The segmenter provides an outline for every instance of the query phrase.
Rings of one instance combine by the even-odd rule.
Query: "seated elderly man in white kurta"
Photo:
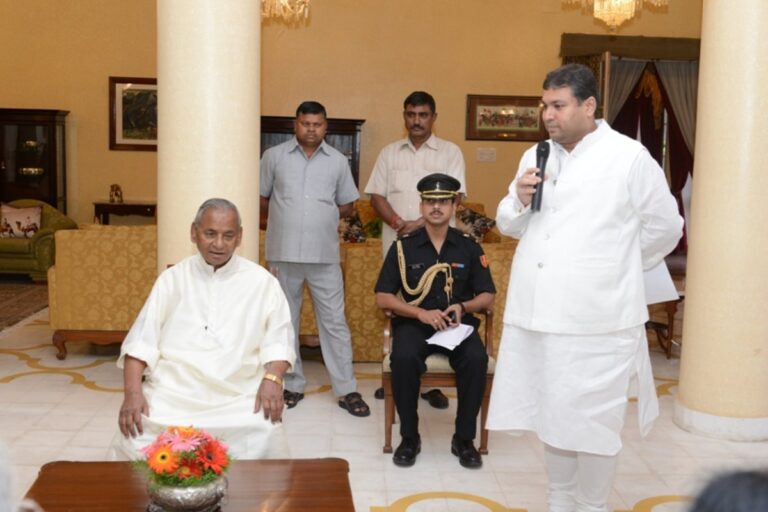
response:
[[[239,213],[232,203],[223,199],[210,199],[202,204],[191,227],[191,237],[200,253],[187,258],[161,273],[139,315],[123,343],[117,366],[124,369],[125,396],[119,415],[120,433],[116,435],[112,445],[114,458],[139,459],[139,449],[152,442],[161,431],[171,425],[190,426],[207,430],[224,441],[235,458],[248,459],[288,456],[281,421],[284,406],[282,377],[295,361],[293,334],[288,304],[277,280],[260,265],[233,254],[241,242],[242,232]]]

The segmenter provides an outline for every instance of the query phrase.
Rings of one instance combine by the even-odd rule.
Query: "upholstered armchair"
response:
[[[34,281],[46,281],[48,268],[53,265],[55,256],[54,233],[59,230],[76,229],[77,225],[74,221],[53,207],[41,201],[30,199],[21,199],[7,203],[8,207],[21,208],[41,207],[40,228],[30,237],[20,237],[12,236],[0,238],[0,273],[28,274]]]
[[[48,280],[50,326],[54,330],[53,343],[58,349],[57,358],[63,359],[67,356],[65,342],[88,342],[98,344],[121,343],[127,333],[149,294],[157,275],[157,230],[155,225],[147,226],[92,226],[74,231],[61,231],[56,234],[57,254],[56,264],[49,269]]]

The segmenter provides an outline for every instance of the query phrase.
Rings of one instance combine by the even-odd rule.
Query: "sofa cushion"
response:
[[[367,237],[364,227],[356,210],[353,213],[347,217],[341,219],[339,226],[339,233],[341,240],[345,242],[357,243],[365,242]]]
[[[55,289],[49,289],[50,324],[53,329],[76,330],[128,330],[142,307],[157,277],[157,226],[110,226],[97,228],[74,230],[61,230],[56,232],[56,263],[51,274],[55,276]]]
[[[463,205],[459,205],[456,211],[457,228],[473,237],[478,242],[482,242],[485,235],[496,225],[494,220],[478,212]]]
[[[22,238],[2,238],[0,241],[0,259],[8,257],[9,258],[19,258],[17,257],[33,258],[32,249],[32,242],[30,239]]]
[[[41,224],[42,208],[39,206],[34,206],[23,208],[17,208],[3,203],[0,207],[0,236],[7,238],[32,238],[37,231],[39,231]]]

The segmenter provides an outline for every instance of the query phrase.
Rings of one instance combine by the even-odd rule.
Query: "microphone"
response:
[[[550,151],[550,147],[546,140],[538,143],[536,151],[536,166],[540,172],[536,174],[543,180],[537,186],[535,192],[532,197],[531,208],[532,213],[540,211],[541,207],[543,193],[545,172],[544,172]]]

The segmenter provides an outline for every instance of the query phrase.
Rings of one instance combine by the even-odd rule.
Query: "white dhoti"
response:
[[[135,438],[126,438],[118,431],[113,439],[109,456],[113,460],[134,460],[143,457],[139,450],[152,443],[162,431],[171,426],[193,427],[205,430],[227,445],[229,454],[236,459],[290,458],[290,454],[282,423],[274,424],[264,418],[262,411],[253,413],[255,397],[244,397],[223,402],[218,406],[197,407],[193,399],[182,404],[177,400],[158,392],[153,392],[146,385],[144,389],[150,408],[150,417],[142,415],[143,434]]]
[[[659,412],[644,327],[639,326],[611,333],[595,335],[566,335],[535,332],[505,324],[498,356],[487,422],[488,430],[523,430],[535,432],[541,441],[556,448],[602,455],[616,455],[622,447],[620,433],[623,426],[631,379],[638,376],[638,419],[641,433],[646,436]]]

